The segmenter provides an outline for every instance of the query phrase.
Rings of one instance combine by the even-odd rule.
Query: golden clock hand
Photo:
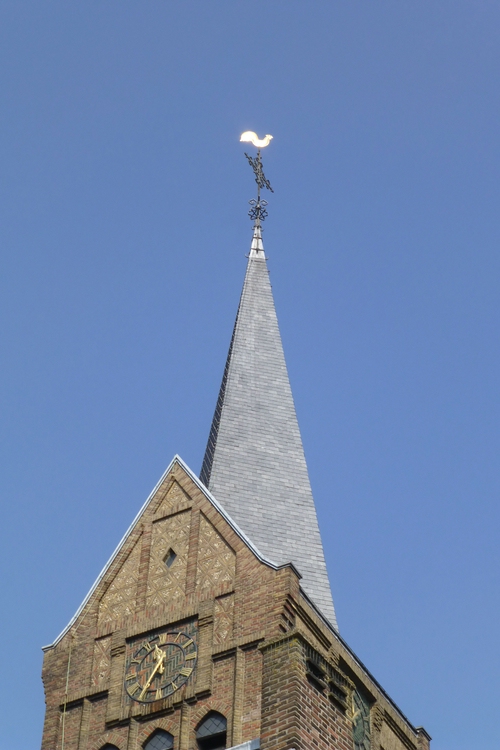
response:
[[[352,700],[350,712],[350,717],[349,715],[350,720],[354,723],[359,715],[360,715],[360,709],[356,710],[356,708],[357,708],[353,697]]]
[[[154,658],[158,663],[152,673],[147,684],[148,688],[157,671],[162,675],[164,671],[164,662],[166,658],[166,653],[159,649],[156,644],[154,652]]]
[[[164,664],[163,664],[166,654],[159,648],[157,644],[155,645],[154,656],[155,660],[161,659],[161,665],[159,669],[159,673],[163,675],[164,669]]]
[[[157,671],[162,667],[160,674],[162,674],[164,670],[163,663],[167,654],[162,653],[162,657],[158,657],[158,662],[146,683],[144,687],[139,696],[140,701],[148,689]]]

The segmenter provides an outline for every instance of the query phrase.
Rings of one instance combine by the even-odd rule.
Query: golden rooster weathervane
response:
[[[249,213],[251,220],[255,222],[255,226],[260,226],[260,222],[264,220],[268,214],[265,208],[267,205],[267,201],[261,200],[260,193],[261,189],[265,188],[274,193],[273,189],[264,174],[263,170],[261,154],[261,149],[268,146],[273,136],[268,134],[263,139],[259,139],[256,133],[252,131],[245,131],[240,138],[240,142],[247,142],[251,143],[258,149],[256,157],[251,157],[245,152],[246,157],[255,174],[255,179],[258,188],[257,193],[257,199],[250,200],[249,202],[252,207]]]

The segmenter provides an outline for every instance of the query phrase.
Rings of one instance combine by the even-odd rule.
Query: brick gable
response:
[[[300,577],[292,564],[278,567],[263,558],[184,464],[176,459],[141,511],[76,616],[58,640],[45,650],[43,676],[47,707],[42,750],[61,750],[64,724],[64,750],[99,750],[107,741],[121,750],[139,750],[152,732],[161,727],[174,737],[174,750],[194,750],[196,726],[210,710],[222,713],[227,719],[227,748],[259,739],[262,750],[317,749],[358,750],[353,743],[353,691],[359,689],[369,696],[372,726],[370,750],[428,750],[427,734],[414,729],[385,695],[300,589]],[[124,686],[132,656],[149,638],[166,639],[168,632],[192,634],[193,669],[178,690],[145,704],[132,699]],[[176,558],[169,567],[165,560],[171,550]],[[171,658],[176,658],[175,644],[170,646]]]

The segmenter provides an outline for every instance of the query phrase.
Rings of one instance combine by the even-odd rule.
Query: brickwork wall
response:
[[[80,725],[82,714],[82,706],[75,706],[68,709],[64,718],[64,730],[65,746],[70,750],[75,750],[78,746]],[[56,750],[61,750],[62,742],[63,723],[62,716],[59,723],[58,740],[57,738]]]
[[[262,666],[263,658],[261,653],[256,646],[254,649],[244,651],[244,691],[241,724],[242,722],[242,742],[249,741],[260,736],[261,718],[262,680]]]
[[[91,688],[97,688],[106,689],[110,677],[111,657],[111,636],[105,636],[94,640],[94,648],[93,663],[91,681]]]
[[[277,570],[261,563],[179,465],[160,487],[69,632],[45,654],[43,676],[47,707],[41,750],[99,750],[108,741],[121,750],[140,750],[154,729],[163,728],[174,736],[174,750],[196,750],[195,727],[211,709],[222,713],[228,721],[228,747],[261,737],[261,750],[353,750],[349,702],[342,706],[307,679],[307,654],[318,653],[318,658],[346,672],[357,684],[370,683],[370,678],[302,596],[296,571],[290,566]],[[197,667],[185,685],[168,697],[147,705],[129,699],[124,688],[125,670],[132,643],[140,643],[147,635],[165,627],[187,627],[188,622],[196,629]],[[372,750],[429,750],[426,735],[415,732],[371,682],[367,693],[374,696]],[[170,569],[161,566],[169,547],[179,556]],[[65,742],[62,748],[62,707],[66,701]],[[68,695],[64,696],[71,646]]]
[[[189,546],[191,511],[183,511],[158,521],[153,524],[146,597],[146,607],[150,608],[167,604],[180,603],[184,601],[186,590],[186,580]],[[176,556],[170,568],[166,566],[164,560],[169,551]]]
[[[148,724],[138,725],[138,728],[136,740],[136,745],[139,749],[145,743],[150,735],[157,729],[162,729],[168,732],[173,736],[180,739],[181,731],[181,711],[179,708],[173,715],[165,717],[158,717],[147,723]],[[177,742],[177,748],[179,745]]]
[[[100,601],[99,610],[99,625],[102,626],[133,615],[135,610],[141,546],[138,540],[135,545],[107,588]]]
[[[405,734],[399,730],[398,726],[396,725],[389,719],[389,721],[384,722],[381,728],[379,743],[380,750],[408,750],[408,747]]]
[[[125,726],[106,727],[106,720],[107,702],[104,698],[90,702],[90,713],[87,731],[87,737],[82,736],[81,746],[77,750],[99,750],[104,744],[108,742],[117,746],[121,750],[125,750],[126,746],[129,728]],[[68,750],[73,750],[73,748],[68,748]]]
[[[234,594],[232,593],[215,599],[214,614],[214,642],[218,645],[222,645],[233,637],[234,613]]]
[[[262,750],[283,750],[294,747],[298,750],[313,748],[320,750],[353,750],[352,733],[352,726],[344,711],[340,710],[327,696],[316,687],[309,683],[306,674],[306,658],[302,640],[295,635],[263,648],[264,660],[262,690],[262,713],[261,746]]]
[[[197,553],[197,563],[196,586],[202,597],[210,591],[219,587],[230,587],[234,586],[235,570],[235,553],[225,541],[223,537],[206,518],[204,514],[200,514],[200,519],[198,548]]]
[[[235,670],[235,655],[215,660],[213,674],[213,683],[217,687],[213,695],[217,697],[220,713],[226,716],[228,727],[228,733],[230,737],[231,735],[233,724],[234,675]]]

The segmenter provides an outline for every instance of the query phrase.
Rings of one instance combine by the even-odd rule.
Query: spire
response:
[[[264,250],[262,238],[262,232],[260,222],[257,218],[254,227],[253,232],[253,236],[250,251],[250,258],[254,258],[259,257],[260,252],[264,258]]]
[[[336,620],[316,514],[278,326],[262,239],[261,216],[256,216],[244,284],[201,472],[200,478],[233,519],[264,555],[277,564],[293,563],[302,574],[301,587],[336,629]]]

